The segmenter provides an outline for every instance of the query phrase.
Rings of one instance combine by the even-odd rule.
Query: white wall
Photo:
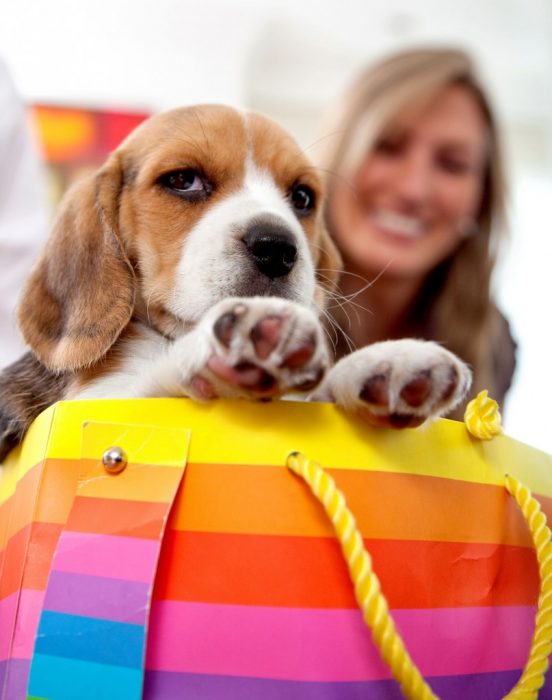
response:
[[[509,434],[552,454],[552,412],[549,407],[552,394],[552,328],[552,219],[550,212],[552,201],[552,170],[543,175],[525,168],[515,179],[512,208],[512,237],[509,253],[497,279],[498,296],[512,323],[514,333],[519,340],[518,369],[509,398],[505,426]]]
[[[79,0],[1,0],[0,27],[0,51],[10,66],[24,96],[34,102],[90,106],[157,109],[193,102],[223,102],[260,108],[282,121],[307,145],[319,116],[358,67],[385,51],[416,42],[453,42],[472,50],[496,99],[509,145],[513,183],[512,214],[514,225],[512,247],[498,278],[498,294],[520,340],[520,365],[506,415],[506,426],[510,435],[552,452],[552,421],[548,420],[546,405],[552,393],[552,373],[548,365],[552,338],[549,322],[552,299],[552,233],[548,206],[552,199],[552,3],[548,0],[385,0],[247,0]]]

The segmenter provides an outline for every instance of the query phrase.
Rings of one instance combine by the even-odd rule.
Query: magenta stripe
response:
[[[155,568],[160,542],[154,540],[117,536],[64,531],[59,541],[53,564],[52,570],[132,581],[150,582]]]
[[[148,583],[70,573],[57,571],[51,571],[44,606],[46,610],[74,615],[106,619],[121,622],[144,625],[146,621],[151,585]]]
[[[214,605],[166,601],[158,601],[153,603],[148,640],[147,669],[204,674],[253,676],[280,679],[311,681],[349,681],[390,678],[358,610],[313,610]],[[451,609],[393,610],[393,616],[410,653],[424,675],[459,675],[521,668],[525,662],[534,625],[534,608],[512,606]]]
[[[30,661],[26,659],[13,659],[8,662],[4,661],[0,661],[0,698],[7,700],[24,700],[27,696],[27,689],[30,667]]]
[[[242,700],[246,698],[259,698],[269,700],[405,700],[395,680],[385,680],[342,682],[312,682],[251,678],[235,676],[213,676],[153,671],[147,671],[145,679],[143,700],[174,700],[181,697],[190,700]],[[514,686],[520,675],[520,670],[461,676],[448,676],[427,678],[428,683],[437,696],[449,700],[486,700],[503,698]],[[539,694],[539,700],[551,699],[550,690],[545,688]]]
[[[44,591],[25,589],[20,592],[16,592],[0,601],[0,661],[10,657],[22,659],[30,659],[33,651],[35,636],[44,598]],[[19,606],[17,612],[17,625],[13,637],[13,645],[10,652],[13,628],[12,624],[18,603],[19,597]]]

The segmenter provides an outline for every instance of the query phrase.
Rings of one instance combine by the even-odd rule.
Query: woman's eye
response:
[[[167,173],[160,178],[162,186],[181,196],[197,199],[203,196],[207,196],[211,193],[212,188],[203,175],[196,170],[191,168],[187,168],[174,171]]]
[[[463,160],[452,158],[442,157],[438,162],[439,166],[446,172],[450,174],[457,175],[462,175],[466,173],[471,170],[471,165]]]
[[[374,152],[382,154],[391,156],[400,154],[402,146],[402,142],[398,139],[391,138],[385,137],[380,137],[375,143],[373,148]]]
[[[293,186],[290,192],[290,198],[292,206],[299,215],[306,215],[310,213],[314,207],[315,203],[315,195],[311,188],[305,185],[298,184]]]

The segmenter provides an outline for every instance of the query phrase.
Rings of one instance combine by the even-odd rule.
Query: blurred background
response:
[[[265,112],[285,125],[306,149],[313,143],[322,114],[362,66],[393,50],[423,44],[453,44],[469,50],[479,64],[502,121],[512,188],[510,200],[511,243],[495,278],[497,296],[520,343],[518,367],[504,419],[509,435],[552,453],[552,373],[551,369],[552,231],[549,209],[552,204],[552,0],[324,0],[161,0],[138,2],[134,0],[2,0],[0,27],[0,54],[8,65],[33,119],[37,140],[48,163],[48,182],[53,206],[70,180],[103,158],[130,129],[151,113],[170,107],[199,102],[224,102]]]

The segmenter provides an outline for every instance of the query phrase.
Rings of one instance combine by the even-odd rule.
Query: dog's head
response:
[[[322,223],[322,185],[314,168],[290,136],[269,119],[253,113],[243,113],[228,107],[211,105],[174,110],[149,119],[130,135],[96,174],[73,187],[65,197],[47,245],[25,289],[19,311],[20,328],[34,353],[49,369],[74,371],[97,362],[113,344],[134,314],[165,335],[175,337],[193,325],[211,305],[228,296],[278,296],[321,308],[337,280],[340,259]]]

